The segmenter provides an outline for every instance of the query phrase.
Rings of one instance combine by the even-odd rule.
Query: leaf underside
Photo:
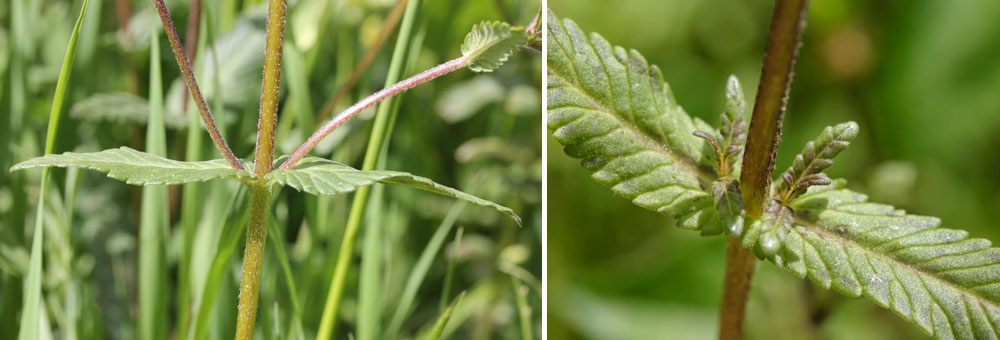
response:
[[[941,228],[939,218],[911,215],[888,205],[868,202],[865,195],[844,189],[845,181],[839,179],[834,184],[810,188],[807,193],[792,202],[791,206],[796,212],[796,222],[786,235],[782,249],[768,260],[802,277],[808,277],[821,286],[855,297],[863,295],[884,308],[888,308],[940,339],[1000,339],[1000,248],[992,247],[990,240],[969,238],[967,231]]]
[[[12,167],[11,171],[40,167],[52,166],[57,167],[80,167],[105,172],[111,178],[135,185],[176,184],[205,181],[212,179],[227,178],[239,180],[253,178],[252,174],[245,171],[234,169],[224,160],[220,159],[208,161],[188,162],[173,160],[125,147],[90,153],[74,153],[52,154],[34,158],[18,163]]]
[[[718,131],[701,120],[691,118],[675,101],[658,68],[649,65],[639,53],[612,46],[598,34],[591,34],[588,39],[572,20],[558,20],[550,10],[548,14],[548,112],[547,123],[555,139],[562,144],[567,155],[582,160],[582,166],[593,173],[592,177],[598,182],[611,187],[615,193],[631,200],[634,204],[675,218],[678,226],[689,229],[703,229],[706,225],[719,223],[712,196],[706,190],[715,178],[712,168],[711,149],[707,143],[691,134],[695,131]]]
[[[849,296],[865,296],[940,339],[1000,339],[1000,248],[992,247],[989,240],[968,238],[966,231],[940,228],[938,218],[909,215],[891,206],[867,202],[867,196],[844,189],[845,182],[841,180],[829,185],[813,186],[788,203],[794,218],[770,224],[769,231],[781,237],[764,247],[773,251],[757,252],[782,268]],[[713,135],[718,131],[697,119],[692,119],[676,104],[657,67],[648,65],[639,53],[613,46],[597,34],[585,35],[571,20],[558,20],[550,10],[548,14],[548,124],[556,140],[565,146],[565,154],[582,160],[582,166],[593,173],[592,178],[640,206],[674,217],[680,227],[707,231],[720,221],[710,193],[714,179],[711,145],[691,135],[696,130]],[[760,220],[748,228],[729,228],[744,239],[744,247],[759,249],[758,238],[747,233],[761,233]],[[717,185],[719,200],[729,192]],[[719,207],[730,209],[723,198]]]
[[[495,209],[511,217],[520,225],[521,221],[512,209],[437,183],[429,179],[404,172],[392,171],[366,171],[358,170],[346,165],[317,157],[306,157],[289,169],[277,169],[265,176],[267,180],[272,180],[280,184],[290,186],[300,191],[306,192],[317,195],[337,195],[354,191],[361,187],[377,183],[404,185],[415,188],[464,200],[478,205]]]
[[[527,43],[527,35],[520,27],[512,26],[503,22],[496,21],[492,22],[483,22],[473,26],[472,30],[467,34],[461,48],[462,55],[466,58],[470,69],[477,72],[490,72],[501,66],[510,56]]]

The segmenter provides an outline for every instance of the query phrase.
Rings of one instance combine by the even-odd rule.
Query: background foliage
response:
[[[354,332],[359,310],[373,312],[388,324],[420,255],[442,221],[455,223],[440,252],[435,254],[413,304],[414,310],[401,326],[406,338],[429,332],[439,313],[446,268],[457,226],[464,228],[448,300],[464,289],[467,293],[444,332],[457,339],[521,338],[512,272],[530,288],[526,300],[532,310],[540,310],[541,232],[540,92],[541,64],[538,52],[523,51],[496,72],[483,74],[462,70],[404,93],[394,135],[385,160],[387,169],[407,171],[511,207],[525,220],[522,229],[496,211],[468,205],[452,218],[445,218],[459,204],[453,199],[404,188],[388,188],[368,213],[384,226],[380,241],[382,282],[376,306],[360,306],[357,298],[359,261],[357,255],[348,278],[336,339]],[[45,209],[47,215],[43,283],[43,336],[89,339],[128,339],[136,337],[138,229],[141,189],[114,181],[97,172],[54,169]],[[147,0],[92,0],[82,29],[56,152],[91,152],[124,146],[144,151],[150,62],[161,63],[166,94],[167,157],[184,160],[188,114],[182,111],[179,69],[162,35],[159,60],[149,60],[150,31],[163,29]],[[373,44],[394,0],[301,0],[289,2],[276,154],[288,154],[318,126],[310,124],[325,100],[348,78],[361,55]],[[80,2],[16,0],[0,4],[0,149],[0,167],[7,170],[12,164],[41,154],[51,95]],[[285,338],[293,314],[278,252],[286,251],[298,294],[306,338],[316,333],[352,195],[319,198],[285,188],[278,197],[275,209],[283,247],[267,241],[258,324],[262,338]],[[224,112],[212,111],[237,156],[251,157],[254,145],[263,55],[266,0],[203,1],[201,38],[219,51],[215,56],[201,48],[193,64],[209,105],[222,104]],[[18,327],[24,277],[27,266],[40,171],[2,172],[0,178],[0,338],[13,337]],[[177,332],[177,291],[185,284],[199,300],[222,233],[237,184],[218,181],[202,185],[190,282],[179,282],[178,265],[183,251],[180,186],[169,187],[170,228],[166,240],[168,277],[162,300],[169,305],[168,338],[186,338]],[[475,22],[500,19],[525,26],[537,12],[538,1],[447,1],[425,1],[416,28],[421,43],[407,62],[407,76],[460,55],[461,41]],[[357,166],[361,163],[374,109],[369,109],[328,137],[312,154]],[[208,335],[212,339],[233,338],[242,240],[227,262]],[[336,105],[339,110],[382,86],[395,38],[393,33],[354,89]],[[189,1],[167,2],[182,38],[187,24]],[[302,58],[297,72],[287,61],[288,48],[295,48]],[[203,158],[218,158],[218,152],[203,138]],[[132,10],[121,20],[120,3],[127,3]],[[536,311],[530,319],[538,332],[541,316]],[[301,79],[309,91],[291,89]]]
[[[1000,9],[998,4],[979,2],[891,1],[812,1],[775,170],[784,171],[804,143],[817,135],[823,127],[852,119],[861,125],[860,135],[828,172],[831,177],[849,179],[848,187],[869,194],[872,200],[896,205],[912,213],[942,217],[945,224],[994,241],[1000,237],[994,222],[1000,217],[1000,158],[989,155],[1000,143],[994,132],[1000,120],[1000,65],[992,61],[1000,58],[1000,24],[983,21]],[[724,264],[724,238],[706,238],[672,227],[667,219],[611,194],[548,138],[549,337],[555,339],[714,339]],[[660,68],[681,105],[691,114],[714,124],[724,107],[725,81],[729,74],[738,75],[753,102],[773,1],[652,1],[632,0],[616,2],[551,0],[548,6],[561,16],[575,20],[584,31],[598,32],[614,44],[636,49]],[[759,267],[748,310],[748,336],[752,339],[910,339],[927,337],[915,327],[864,299],[850,299],[824,289],[764,262]]]

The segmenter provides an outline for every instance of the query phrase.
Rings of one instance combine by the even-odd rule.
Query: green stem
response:
[[[270,0],[267,23],[264,71],[263,75],[259,114],[257,146],[254,172],[259,178],[271,172],[273,166],[273,155],[275,128],[276,124],[281,63],[286,7],[285,0]]]
[[[267,231],[267,224],[270,212],[269,205],[272,193],[270,186],[261,182],[257,182],[250,185],[251,194],[250,201],[250,213],[246,238],[246,244],[240,288],[236,334],[236,339],[243,340],[252,340],[254,331],[258,301],[260,277]]]
[[[347,272],[354,252],[355,239],[360,226],[371,188],[366,186],[358,189],[355,195],[338,256],[334,274],[325,304],[317,339],[329,339],[333,333]],[[385,82],[387,87],[397,81],[401,76],[404,62],[408,48],[412,28],[415,22],[417,10],[423,1],[416,0],[408,2]],[[374,169],[388,137],[387,131],[391,125],[389,108],[393,106],[391,100],[380,104],[378,110],[363,163],[362,170],[370,170]],[[281,167],[293,165],[294,156]],[[298,154],[303,157],[308,149]]]
[[[775,6],[756,99],[748,135],[748,139],[740,181],[746,214],[745,223],[749,225],[761,217],[764,204],[770,193],[770,188],[782,122],[802,33],[805,25],[807,0],[778,0]],[[745,311],[751,283],[757,261],[750,250],[742,248],[738,239],[730,237],[727,251],[727,263],[720,319],[719,340],[742,340]]]

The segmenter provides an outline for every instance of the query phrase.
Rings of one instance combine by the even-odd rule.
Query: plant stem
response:
[[[316,124],[320,123],[330,115],[334,109],[335,105],[354,85],[373,60],[376,54],[380,49],[394,29],[401,18],[408,0],[398,0],[396,4],[389,13],[375,41],[366,51],[353,70],[347,81],[344,82],[325,103],[316,119]]]
[[[272,170],[275,129],[276,125],[282,50],[286,8],[285,0],[270,0],[267,23],[264,70],[260,103],[254,174],[261,178]]]
[[[250,199],[250,213],[246,238],[246,244],[240,288],[236,334],[236,339],[243,340],[252,340],[254,331],[259,292],[260,274],[263,261],[269,215],[270,214],[269,203],[272,193],[270,186],[262,182],[256,182],[250,185],[251,194]]]
[[[189,61],[182,46],[175,28],[163,0],[153,0],[154,5],[160,17],[168,37],[171,46],[180,67],[183,78],[187,86],[188,91],[192,96],[199,110],[202,120],[206,127],[217,148],[230,165],[236,169],[245,170],[244,168],[221,135],[213,119],[195,78]]]
[[[743,248],[739,239],[731,236],[728,241],[724,285],[721,310],[719,339],[728,340],[738,340],[743,338],[743,328],[745,313],[745,309],[748,299],[751,282],[756,268],[757,260],[749,249]]]
[[[303,158],[308,152],[337,127],[365,109],[385,99],[440,76],[462,68],[467,65],[465,57],[460,57],[434,67],[383,89],[369,96],[341,112],[313,134],[306,142],[297,149],[285,163],[281,165],[278,169],[287,169]]]
[[[805,25],[806,0],[777,0],[775,7],[754,108],[749,130],[743,170],[740,179],[747,216],[755,219],[761,216],[766,198],[769,194],[782,121],[792,78],[795,61],[801,41],[801,35]]]
[[[786,105],[796,57],[801,43],[801,34],[804,29],[807,0],[778,0],[775,6],[754,109],[748,134],[748,139],[740,181],[746,214],[746,225],[761,217],[764,204],[769,194],[782,121]],[[742,248],[738,239],[731,237],[727,249],[727,264],[721,310],[719,339],[726,340],[742,339],[745,310],[751,282],[757,261],[750,250]]]

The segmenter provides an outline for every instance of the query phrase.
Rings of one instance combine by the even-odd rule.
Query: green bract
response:
[[[522,28],[510,25],[503,22],[495,21],[493,22],[483,22],[473,26],[472,30],[467,34],[461,48],[462,55],[467,59],[468,68],[477,72],[490,72],[501,66],[508,58],[512,54],[525,45],[528,37]]]

